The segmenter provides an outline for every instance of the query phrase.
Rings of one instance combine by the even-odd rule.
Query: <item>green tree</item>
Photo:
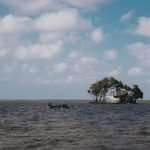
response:
[[[143,93],[137,84],[134,84],[132,89],[133,95],[134,100],[133,103],[136,103],[136,100],[140,98],[143,98]]]
[[[108,92],[109,88],[114,87],[116,87],[116,91],[117,89],[118,91],[122,88],[126,90],[127,92],[123,95],[121,95],[121,102],[124,103],[130,102],[132,103],[136,103],[136,99],[141,98],[143,98],[143,92],[139,89],[138,85],[133,85],[133,88],[131,88],[131,87],[127,85],[122,83],[122,81],[119,81],[113,77],[107,77],[103,78],[103,79],[96,82],[92,84],[91,85],[89,88],[88,93],[94,96],[95,101],[98,102],[103,100],[103,98],[104,100],[107,92]]]
[[[112,77],[106,77],[101,80],[96,82],[97,83],[91,84],[91,85],[88,91],[88,93],[94,96],[95,97],[95,101],[97,102],[103,98],[105,98],[105,96],[107,92],[110,87],[118,85],[118,86],[122,86],[122,82],[117,80],[118,79],[116,79]]]
[[[101,83],[100,82],[96,82],[96,83],[91,84],[90,89],[89,87],[88,93],[94,96],[95,101],[98,102],[98,98],[100,94],[101,88]]]

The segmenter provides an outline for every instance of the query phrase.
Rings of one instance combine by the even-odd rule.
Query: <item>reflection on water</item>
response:
[[[115,105],[103,104],[97,105],[85,103],[73,103],[69,102],[70,109],[51,109],[47,106],[48,102],[36,101],[37,102],[27,101],[16,101],[14,102],[10,101],[4,102],[0,102],[0,149],[5,150],[72,150],[134,150],[132,149],[141,150],[149,150],[150,146],[150,104],[119,104]]]

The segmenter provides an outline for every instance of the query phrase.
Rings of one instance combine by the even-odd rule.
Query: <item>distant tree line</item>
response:
[[[136,103],[136,100],[140,98],[143,98],[143,93],[137,84],[135,84],[131,87],[127,85],[122,83],[123,82],[116,79],[113,77],[106,77],[101,80],[94,82],[96,83],[91,84],[88,90],[88,93],[92,95],[93,97],[94,95],[95,102],[101,102],[106,96],[106,94],[111,87],[116,87],[116,90],[123,89],[124,89],[129,93],[131,94],[132,92],[132,96],[126,93],[126,94],[120,96],[121,102],[121,103],[125,103],[129,102],[132,103]]]

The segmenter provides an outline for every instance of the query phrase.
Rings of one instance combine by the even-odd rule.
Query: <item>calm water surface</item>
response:
[[[150,104],[121,104],[115,105],[103,104],[97,105],[85,103],[75,102],[68,102],[71,109],[51,109],[47,106],[48,102],[46,101],[0,101],[0,150],[134,150],[150,150]]]

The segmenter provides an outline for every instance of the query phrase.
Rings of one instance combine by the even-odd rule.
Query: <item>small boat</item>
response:
[[[56,105],[58,104],[54,105],[50,102],[48,105],[51,109],[55,109],[56,107],[56,109],[63,108],[68,109],[70,107],[66,104],[62,104]]]

